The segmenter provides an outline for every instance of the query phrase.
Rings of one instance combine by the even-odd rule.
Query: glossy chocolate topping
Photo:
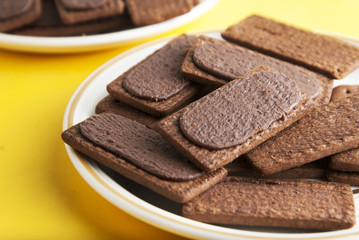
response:
[[[315,75],[304,71],[300,68],[284,62],[244,48],[238,47],[233,47],[228,44],[222,44],[220,41],[216,42],[205,41],[198,47],[194,51],[193,60],[197,66],[205,71],[223,79],[230,80],[234,79],[251,70],[262,65],[265,65],[286,75],[294,80],[299,88],[313,98],[319,95],[321,91],[321,87],[317,81]]]
[[[25,12],[30,9],[34,1],[35,0],[0,0],[0,20],[4,20],[9,18],[17,16]]]
[[[165,100],[181,91],[186,86],[191,83],[187,80],[185,80],[181,74],[180,69],[184,60],[186,51],[190,45],[194,42],[195,37],[186,36],[182,36],[178,37],[150,56],[144,61],[140,63],[125,76],[123,80],[123,87],[129,92],[139,98],[155,100]]]
[[[269,127],[272,123],[285,116],[300,102],[300,93],[294,82],[286,76],[280,73],[263,68],[259,71],[255,70],[237,79],[232,81],[220,88],[190,105],[182,115],[180,121],[181,130],[189,140],[203,147],[210,149],[220,149],[232,147],[244,142],[253,135]]]
[[[113,153],[117,154],[146,171],[161,178],[179,181],[189,180],[201,176],[202,172],[189,162],[181,155],[155,131],[147,128],[141,124],[118,115],[111,113],[96,115],[89,118],[80,124],[81,134],[89,140]]]
[[[72,10],[82,10],[91,9],[95,8],[100,7],[105,4],[107,0],[62,0],[62,3],[65,8]]]

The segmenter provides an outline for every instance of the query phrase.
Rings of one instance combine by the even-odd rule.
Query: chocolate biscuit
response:
[[[182,203],[188,201],[225,177],[226,173],[226,169],[220,169],[214,172],[205,174],[194,179],[182,181],[177,181],[165,179],[154,175],[147,171],[142,169],[143,165],[139,167],[130,162],[126,159],[98,145],[91,141],[82,134],[80,127],[81,127],[81,122],[63,132],[62,137],[65,142],[75,149],[123,175],[124,176],[136,182],[141,184],[154,191],[174,201]],[[105,143],[105,145],[111,144],[112,140],[117,141],[111,137],[108,143]],[[136,146],[139,148],[136,151],[142,151],[143,146]],[[121,117],[119,115],[111,114],[115,118]],[[128,154],[136,155],[134,151]],[[157,168],[155,163],[153,170]],[[96,133],[99,130],[95,130]]]
[[[217,184],[208,190],[185,204],[182,209],[183,216],[196,220],[209,223],[239,225],[254,226],[264,226],[287,227],[306,229],[345,229],[354,226],[355,222],[355,210],[352,190],[349,185],[338,183],[311,181],[299,180],[257,179],[232,177],[228,177],[221,182]]]
[[[334,88],[332,92],[331,101],[333,101],[350,96],[359,93],[359,85],[342,85]]]
[[[192,36],[181,35],[170,42],[127,71],[109,84],[107,86],[107,90],[112,97],[150,114],[157,116],[162,116],[171,113],[190,100],[200,91],[200,86],[184,79],[180,72],[180,66],[182,65],[185,54],[188,48],[196,38]]]
[[[332,37],[318,34],[266,18],[257,15],[253,15],[231,26],[222,33],[222,37],[238,44],[285,60],[311,69],[332,78],[340,79],[344,77],[359,66],[359,48]]]
[[[153,129],[161,119],[161,117],[157,117],[141,111],[117,100],[110,96],[108,96],[103,99],[96,105],[95,112],[97,114],[105,112],[112,112],[133,120],[138,122],[148,127],[149,128]]]
[[[354,148],[346,151],[340,152],[331,156],[330,158],[329,165],[332,169],[343,171],[354,171],[359,172],[359,148]]]
[[[160,121],[157,130],[183,154],[200,168],[206,171],[211,171],[225,165],[244,153],[248,151],[285,128],[302,117],[309,111],[313,104],[310,98],[302,93],[297,100],[293,91],[299,91],[295,84],[291,85],[291,89],[284,88],[283,81],[294,83],[290,79],[279,73],[265,68],[257,68],[238,78],[171,115]],[[253,101],[246,102],[242,105],[237,105],[232,103],[244,101],[248,98],[252,99],[251,94],[247,91],[236,93],[237,84],[241,88],[242,84],[249,82],[249,87],[253,90],[262,85],[257,83],[268,77],[274,77],[270,81],[277,79],[269,88],[274,88],[274,92],[278,91],[280,99],[290,97],[294,101],[283,109],[279,110],[282,100],[274,100],[270,90],[258,88],[255,94],[260,98]],[[253,134],[248,136],[244,128],[242,132],[246,137],[242,139],[241,135],[235,135],[231,138],[232,125],[242,121],[243,119],[247,119],[253,124],[248,128]],[[206,131],[203,132],[203,139],[201,139],[201,131],[197,128],[196,137],[195,141],[201,144],[201,147],[186,137],[191,134],[188,130],[184,135],[182,121],[188,121],[189,125],[187,126],[196,128],[196,123],[205,126]],[[213,124],[210,120],[215,117],[210,114],[223,114],[222,117],[228,120],[224,124],[230,128],[223,129],[224,134],[229,141],[221,142],[222,133],[216,130],[217,126],[221,119],[217,118]],[[278,118],[270,118],[272,122],[270,123],[266,120],[259,122],[256,120],[258,115],[264,114],[267,110],[276,114]],[[194,112],[199,122],[183,119],[187,112]],[[201,104],[208,105],[209,109],[203,110],[203,119],[200,118],[201,113],[195,110],[202,111]],[[264,112],[256,111],[257,105],[253,104],[258,102],[258,107]],[[264,102],[263,97],[267,97],[268,102]],[[279,104],[274,107],[270,103]],[[229,148],[235,143],[240,143],[237,145]],[[214,105],[207,104],[211,101]],[[233,114],[233,112],[239,113],[239,115]],[[202,147],[204,145],[212,148]],[[253,118],[248,117],[250,114]],[[208,115],[205,111],[209,111]],[[209,132],[212,128],[213,132]],[[224,147],[228,148],[220,149]]]
[[[194,179],[202,175],[201,171],[191,164],[169,144],[156,132],[139,123],[116,114],[109,113],[92,116],[79,124],[81,134],[96,145],[105,149],[124,158],[130,162],[150,173],[161,178],[177,181],[184,181]]]
[[[18,0],[20,1],[14,0],[0,0],[0,32],[5,32],[13,30],[30,24],[40,17],[41,13],[41,0]]]
[[[60,16],[64,24],[71,24],[93,20],[97,20],[102,18],[113,17],[111,16],[121,15],[124,11],[125,4],[124,4],[123,0],[113,0],[97,1],[93,0],[79,1],[55,0],[57,9]]]
[[[66,36],[75,35],[94,34],[107,32],[107,31],[123,29],[125,27],[131,26],[131,21],[129,17],[125,14],[119,16],[107,18],[99,20],[80,23],[68,25],[63,23],[57,11],[55,4],[53,0],[42,0],[42,6],[43,10],[40,18],[32,24],[28,26],[23,28],[17,29],[11,32],[13,34],[23,35],[38,36]]]
[[[242,154],[239,158],[228,164],[225,167],[228,172],[228,175],[233,176],[244,177],[267,178],[284,178],[288,179],[305,178],[309,178],[313,179],[320,178],[324,178],[326,172],[328,159],[321,159],[304,165],[279,172],[274,174],[268,175],[263,175],[256,171],[250,163],[246,156]]]
[[[183,74],[186,78],[201,84],[219,87],[254,68],[262,65],[266,65],[290,77],[295,81],[302,91],[309,94],[314,100],[316,104],[328,103],[331,94],[333,81],[320,74],[312,72],[304,68],[239,46],[234,44],[204,36],[200,36],[188,51],[181,70]]]
[[[161,22],[185,13],[191,10],[199,1],[189,0],[125,0],[126,5],[132,20],[136,25],[148,25]]]
[[[357,113],[359,110],[359,95],[353,95],[353,96],[335,101],[325,105],[317,107],[307,115],[294,124],[251,151],[246,154],[252,163],[262,174],[271,174],[294,167],[302,165],[327,156],[353,148],[358,147],[359,143],[359,129],[357,126],[359,121],[359,117]]]
[[[344,183],[355,186],[358,185],[359,185],[359,172],[340,171],[335,170],[331,169],[327,169],[326,174],[327,179],[333,182],[337,182]]]

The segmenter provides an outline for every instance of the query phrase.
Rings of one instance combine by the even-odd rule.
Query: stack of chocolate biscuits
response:
[[[0,0],[0,32],[5,32],[14,34],[38,36],[63,36],[92,34],[108,32],[148,25],[161,22],[188,12],[200,2],[197,0],[114,0]]]
[[[355,223],[355,210],[352,190],[349,184],[357,183],[335,178],[331,172],[338,171],[347,175],[349,171],[359,171],[358,164],[353,160],[339,161],[335,154],[343,154],[351,158],[359,152],[359,115],[359,95],[352,94],[343,98],[330,100],[332,94],[333,78],[342,78],[355,69],[359,63],[359,49],[337,39],[320,35],[255,15],[227,28],[222,34],[223,39],[216,39],[204,36],[178,36],[115,79],[107,87],[108,95],[97,104],[95,115],[64,131],[62,135],[65,142],[79,151],[125,176],[172,200],[183,204],[183,216],[200,221],[218,224],[285,227],[308,229],[342,229],[352,227]],[[345,89],[346,94],[355,90]],[[355,151],[351,155],[347,151]]]

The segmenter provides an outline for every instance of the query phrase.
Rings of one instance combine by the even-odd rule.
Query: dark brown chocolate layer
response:
[[[344,77],[359,66],[359,48],[332,37],[318,34],[285,24],[261,16],[253,15],[231,26],[221,34],[225,39],[256,50],[306,67],[313,70],[324,74],[330,77],[340,79]]]
[[[113,113],[106,113],[93,116],[87,119],[80,124],[81,133],[88,139],[97,145],[114,153],[124,158],[143,169],[159,177],[179,181],[190,180],[199,177],[203,173],[181,155],[156,132],[147,128],[141,124]]]
[[[139,168],[120,157],[94,144],[82,136],[80,132],[79,125],[76,125],[63,132],[61,136],[65,142],[75,149],[112,169],[122,175],[174,201],[182,203],[189,201],[191,199],[223,179],[227,173],[225,169],[221,168],[214,172],[205,174],[198,178],[187,181],[173,181],[161,179]],[[84,161],[86,160],[79,153],[77,156]]]
[[[194,41],[196,37],[182,35],[182,36],[176,38],[158,50],[147,58],[146,61],[143,61],[130,71],[125,74],[122,84],[125,89],[131,94],[139,98],[154,100],[165,100],[178,93],[191,83],[183,77],[180,70],[182,64],[187,50]]]
[[[291,126],[251,151],[247,155],[255,167],[264,174],[272,174],[283,170],[302,165],[321,158],[350,149],[358,147],[359,143],[359,130],[358,126],[359,118],[359,94],[354,96],[338,100],[322,106],[316,107],[313,111]]]
[[[238,80],[234,80],[190,105],[183,113],[180,119],[181,129],[188,139],[201,146],[210,149],[222,149],[232,147],[242,143],[254,135],[266,129],[277,120],[286,116],[293,108],[299,104],[301,98],[299,89],[291,79],[284,75],[269,69],[263,69],[242,77]]]
[[[256,179],[228,177],[225,180],[217,184],[207,191],[187,203],[183,207],[183,215],[189,218],[205,222],[221,224],[256,226],[265,226],[288,227],[310,229],[344,229],[352,227],[355,223],[355,210],[352,191],[349,185],[336,183],[312,181],[296,180]]]

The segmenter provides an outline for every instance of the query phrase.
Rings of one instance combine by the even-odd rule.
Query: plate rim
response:
[[[195,238],[217,239],[220,237],[222,239],[294,239],[331,239],[348,238],[359,235],[359,229],[357,233],[348,233],[353,228],[342,230],[313,233],[282,233],[260,232],[228,228],[192,220],[176,214],[167,211],[146,202],[128,191],[121,186],[104,173],[94,162],[90,162],[83,158],[76,150],[65,144],[66,151],[73,165],[85,181],[97,192],[108,201],[132,216],[153,226],[185,237]],[[66,108],[63,119],[63,131],[76,124],[73,120],[77,102],[80,98],[82,94],[96,77],[116,62],[141,50],[160,43],[165,42],[179,35],[175,34],[139,45],[124,52],[116,56],[103,64],[94,71],[80,84],[71,97]],[[313,30],[316,32],[351,40],[359,41],[359,38],[318,30]],[[186,34],[195,34],[221,32],[225,28],[215,28],[189,32]],[[122,194],[116,191],[117,186],[121,188]],[[358,194],[355,198],[359,199]],[[132,202],[129,206],[129,201]]]
[[[195,6],[188,12],[162,22],[146,26],[138,27],[126,30],[108,33],[91,35],[85,37],[81,36],[48,37],[34,36],[27,36],[15,35],[7,33],[0,33],[0,49],[25,52],[40,53],[75,53],[106,49],[117,46],[122,46],[139,42],[182,26],[198,18],[213,8],[220,0],[202,0],[199,4]]]

